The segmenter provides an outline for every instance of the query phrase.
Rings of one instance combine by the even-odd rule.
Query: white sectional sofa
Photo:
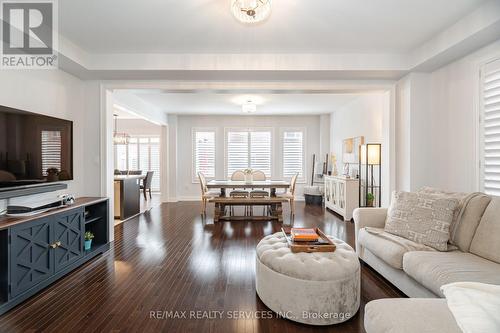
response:
[[[440,252],[428,247],[388,233],[384,231],[387,209],[381,208],[361,208],[354,211],[356,243],[356,250],[360,259],[373,268],[397,287],[409,297],[419,297],[430,298],[443,297],[439,287],[452,282],[469,281],[500,285],[500,198],[483,195],[472,196],[464,205],[460,219],[456,221],[456,225],[450,239],[449,252]]]

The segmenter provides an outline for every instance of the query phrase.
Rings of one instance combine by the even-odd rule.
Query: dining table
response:
[[[258,189],[270,189],[270,197],[276,197],[276,189],[288,189],[291,184],[289,181],[279,180],[252,181],[250,182],[244,181],[224,180],[212,180],[207,182],[207,189],[220,189],[221,193],[220,197],[226,197],[226,189],[247,189],[251,190]]]
[[[218,222],[222,220],[276,220],[283,223],[283,211],[282,204],[289,199],[277,196],[276,189],[288,189],[291,185],[289,181],[277,180],[253,181],[216,180],[212,180],[206,183],[207,189],[220,189],[220,196],[213,198],[209,201],[215,204],[214,217],[214,222]],[[231,214],[226,215],[226,206],[258,206],[266,206],[270,208],[270,214],[261,216],[255,216],[252,214],[244,216],[235,216]],[[227,197],[226,193],[226,189],[241,190],[269,189],[269,196],[259,197]]]

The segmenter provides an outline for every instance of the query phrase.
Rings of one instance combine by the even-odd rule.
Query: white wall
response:
[[[299,127],[306,128],[306,168],[305,173],[306,179],[310,181],[313,153],[320,154],[320,137],[328,138],[328,133],[320,133],[320,116],[199,116],[176,116],[177,122],[176,129],[173,122],[169,116],[169,128],[171,144],[169,146],[171,156],[175,156],[172,151],[176,151],[176,162],[170,160],[170,167],[177,170],[175,175],[176,183],[175,195],[171,192],[170,196],[171,200],[175,197],[179,200],[199,199],[200,193],[199,184],[193,182],[192,177],[192,127],[207,127],[216,129],[216,179],[224,179],[224,128],[231,127],[273,127],[274,161],[272,168],[272,179],[282,179],[282,145],[280,141],[280,128]],[[297,193],[301,197],[303,184],[298,184]],[[173,132],[175,132],[175,139],[178,143],[176,148],[174,144]]]
[[[31,71],[19,70],[2,70],[0,76],[0,104],[11,107],[70,120],[74,121],[74,145],[73,156],[74,180],[68,182],[68,190],[63,192],[76,194],[77,196],[90,195],[99,195],[99,184],[100,180],[99,171],[99,108],[96,102],[99,98],[98,90],[93,88],[99,87],[97,83],[90,81],[86,83],[75,77],[59,70],[35,70]],[[0,206],[6,205],[6,201],[0,201]],[[21,200],[30,198],[21,198],[9,200]],[[58,193],[46,194],[47,197]]]
[[[397,91],[398,100],[397,111],[397,190],[416,190],[423,186],[431,186],[456,191],[469,192],[479,190],[478,175],[478,141],[479,71],[482,64],[495,58],[500,58],[500,40],[468,56],[428,74],[414,73],[407,76],[398,82]]]
[[[478,135],[477,130],[479,118],[479,73],[481,65],[495,58],[500,59],[500,40],[489,46],[432,73],[430,79],[431,96],[430,101],[433,113],[441,113],[440,117],[436,119],[435,129],[439,145],[439,158],[436,159],[438,168],[442,171],[438,175],[437,185],[451,190],[462,191],[472,191],[479,190],[478,167],[479,163],[478,146]]]
[[[389,138],[384,128],[389,126],[389,120],[388,113],[390,110],[389,97],[389,93],[383,93],[375,93],[362,95],[354,100],[331,113],[330,118],[330,141],[331,151],[337,156],[337,166],[339,174],[342,174],[344,165],[342,161],[343,145],[343,140],[348,138],[364,136],[365,143],[381,143],[383,152],[382,157],[382,205],[387,205],[389,197],[388,194],[390,183],[389,164]],[[350,164],[350,169],[358,170],[358,166]]]
[[[330,133],[331,139],[330,144],[332,152],[337,156],[337,165],[341,174],[343,166],[342,159],[342,147],[344,139],[361,136],[365,136],[365,143],[381,143],[383,138],[382,132],[384,108],[386,107],[384,94],[370,94],[361,96],[337,110],[331,113],[330,118]]]

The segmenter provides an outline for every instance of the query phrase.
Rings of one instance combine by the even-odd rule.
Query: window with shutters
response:
[[[247,129],[239,129],[226,129],[225,150],[225,168],[227,177],[230,178],[234,171],[249,168],[256,170],[260,170],[264,172],[267,178],[271,178],[272,170],[272,130],[267,128]]]
[[[500,59],[487,64],[482,68],[481,75],[481,144],[482,158],[480,171],[482,190],[486,193],[491,195],[500,196]]]
[[[198,172],[202,172],[207,179],[211,179],[215,178],[216,139],[216,134],[214,129],[193,129],[193,151],[192,155],[193,163],[193,182],[198,182]]]
[[[61,131],[55,130],[41,130],[41,153],[42,175],[47,177],[47,169],[54,168],[61,172],[61,153],[62,149],[61,136]]]
[[[287,130],[282,130],[283,159],[283,178],[290,178],[298,172],[298,180],[304,181],[305,177],[305,151],[304,147],[305,129],[293,129]]]
[[[151,186],[152,191],[160,191],[160,140],[159,136],[132,136],[127,145],[122,144],[114,145],[115,168],[122,171],[127,170],[141,170],[144,176],[148,171],[154,171]]]

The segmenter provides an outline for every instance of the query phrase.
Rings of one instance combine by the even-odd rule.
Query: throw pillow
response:
[[[388,211],[385,227],[385,231],[433,248],[440,251],[447,251],[448,248],[447,243],[450,237],[449,228],[453,218],[455,209],[459,203],[458,199],[448,198],[442,198],[431,194],[421,193],[399,192],[394,191],[392,195],[391,205]]]
[[[466,199],[469,195],[467,193],[457,192],[451,192],[435,188],[429,187],[424,187],[417,191],[419,193],[430,194],[440,196],[447,198],[453,198],[458,200],[459,202],[454,212],[454,215],[450,227],[450,243],[455,244],[453,237],[455,231],[458,226],[459,222],[458,220],[465,203]]]

